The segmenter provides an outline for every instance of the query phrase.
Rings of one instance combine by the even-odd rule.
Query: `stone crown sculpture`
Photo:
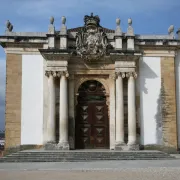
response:
[[[91,16],[86,15],[84,16],[84,20],[85,26],[91,26],[89,25],[99,26],[100,20],[99,16],[98,15],[94,16],[93,17],[93,13],[91,13]]]

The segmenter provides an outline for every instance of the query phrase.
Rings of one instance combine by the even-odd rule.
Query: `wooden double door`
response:
[[[109,130],[108,111],[108,107],[106,104],[106,99],[104,95],[103,97],[103,94],[96,92],[88,92],[84,93],[80,93],[80,96],[78,104],[76,107],[76,128],[75,135],[76,139],[75,143],[76,149],[83,149],[102,148],[109,148]]]

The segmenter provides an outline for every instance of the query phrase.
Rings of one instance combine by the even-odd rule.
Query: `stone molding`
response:
[[[130,68],[135,67],[136,67],[136,62],[134,61],[116,61],[115,64],[115,68],[129,67],[132,67]]]
[[[115,71],[118,72],[128,73],[129,72],[135,72],[136,70],[136,61],[115,61]]]
[[[79,90],[80,85],[86,81],[90,80],[94,80],[98,81],[102,84],[104,85],[106,92],[107,95],[109,95],[109,87],[108,78],[107,80],[103,77],[100,76],[96,78],[97,77],[88,76],[90,77],[86,76],[88,77],[78,77],[76,78],[75,76],[75,94],[79,93],[78,92],[78,88]]]

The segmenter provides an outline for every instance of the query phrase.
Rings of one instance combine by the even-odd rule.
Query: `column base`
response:
[[[69,144],[68,142],[60,142],[57,144],[57,148],[60,150],[69,150],[70,149]]]
[[[128,145],[127,143],[127,146],[124,142],[124,144],[116,144],[115,146],[115,150],[120,151],[137,151],[141,148],[139,148],[139,144]]]
[[[126,146],[127,145],[123,142],[117,142],[115,145],[115,150],[123,151]]]
[[[64,142],[56,144],[55,142],[50,142],[46,143],[44,147],[46,151],[47,150],[69,150],[70,149],[69,144],[68,142]]]
[[[56,142],[52,141],[48,142],[44,145],[45,150],[55,150],[56,144]]]
[[[129,144],[131,145],[126,145],[128,146],[128,150],[131,151],[137,151],[141,148],[139,148],[139,144]]]

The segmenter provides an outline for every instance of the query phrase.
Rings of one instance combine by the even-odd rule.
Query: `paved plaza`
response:
[[[150,179],[157,180],[180,180],[180,158],[175,160],[171,160],[145,161],[144,160],[138,161],[108,161],[86,162],[78,162],[48,163],[0,163],[0,180],[42,180],[40,179],[47,180],[51,179],[54,180],[85,180],[83,179],[89,180],[93,179],[104,180],[117,180],[121,179],[126,180],[152,180]]]

